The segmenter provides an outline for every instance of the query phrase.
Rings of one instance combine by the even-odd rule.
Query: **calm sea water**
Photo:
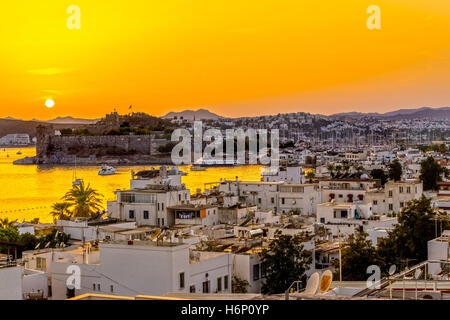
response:
[[[71,187],[75,171],[73,166],[12,165],[14,160],[28,156],[35,156],[35,148],[0,148],[0,218],[7,218],[21,222],[24,220],[28,221],[35,218],[39,218],[41,222],[52,222],[54,218],[49,214],[52,204],[58,201]],[[205,171],[189,171],[189,166],[181,166],[180,169],[189,174],[182,177],[182,181],[193,194],[199,188],[204,190],[204,184],[210,182],[219,182],[220,178],[235,179],[237,175],[240,180],[255,181],[260,181],[261,166],[245,166],[225,168],[209,168]],[[131,170],[137,171],[150,168],[153,166],[140,166],[118,167],[116,175],[110,176],[99,176],[97,171],[101,168],[97,166],[76,167],[76,177],[80,178],[104,195],[104,204],[106,209],[106,201],[114,199],[114,190],[128,188],[131,176]],[[17,156],[19,150],[23,153]]]

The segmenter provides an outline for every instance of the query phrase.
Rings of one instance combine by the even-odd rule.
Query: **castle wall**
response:
[[[126,136],[51,136],[49,140],[49,145],[58,150],[67,151],[70,147],[81,146],[89,148],[102,147],[116,147],[124,149],[126,151],[130,151],[134,150],[141,154],[152,155],[152,135],[128,135]]]

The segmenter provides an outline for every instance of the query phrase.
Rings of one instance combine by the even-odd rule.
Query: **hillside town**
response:
[[[24,241],[0,241],[0,299],[137,299],[242,299],[246,300],[361,299],[450,299],[450,227],[448,216],[450,209],[450,142],[439,136],[437,141],[421,133],[421,126],[407,139],[382,140],[380,135],[369,144],[352,137],[325,142],[319,147],[295,132],[284,118],[288,135],[280,147],[280,167],[263,167],[259,181],[220,178],[216,181],[206,181],[204,190],[188,190],[182,181],[183,172],[175,166],[162,166],[131,173],[129,187],[115,190],[115,198],[108,201],[106,207],[76,213],[63,209],[52,224],[33,222],[2,222],[2,229],[14,229],[20,237],[26,235],[40,239],[33,248],[24,248]],[[368,267],[380,269],[380,277],[370,285]],[[84,190],[86,181],[78,179],[73,182],[73,190]],[[327,121],[302,115],[305,124]],[[269,126],[283,126],[275,119],[266,119],[261,122]],[[227,126],[248,123],[241,119],[222,123]],[[345,131],[345,125],[335,122],[326,126]],[[284,255],[286,250],[295,250],[296,259]],[[400,129],[400,122],[396,122],[396,130]]]

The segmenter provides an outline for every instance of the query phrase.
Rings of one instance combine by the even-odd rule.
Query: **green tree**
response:
[[[305,177],[306,177],[306,179],[310,180],[310,181],[315,178],[315,176],[314,172],[310,171],[308,171]]]
[[[449,170],[443,167],[438,163],[435,160],[431,155],[426,159],[421,162],[420,178],[423,182],[424,190],[437,190],[438,186],[437,183],[442,181],[442,175],[449,176]]]
[[[176,142],[168,142],[167,144],[159,146],[157,149],[157,151],[164,154],[171,153],[173,148],[176,144]]]
[[[232,281],[232,293],[247,293],[248,291],[249,282],[240,278],[236,276],[233,276]]]
[[[16,228],[15,225],[15,221],[11,221],[7,218],[2,218],[4,219],[0,219],[0,228]]]
[[[402,172],[402,168],[401,164],[398,159],[395,159],[389,166],[389,171],[388,175],[390,179],[395,181],[399,181],[401,180]]]
[[[350,235],[346,246],[342,251],[342,281],[365,281],[367,278],[367,268],[371,265],[379,265],[383,262],[378,255],[376,249],[372,244],[372,241],[367,239],[368,233],[358,231],[355,236],[354,234]],[[339,272],[339,262],[337,259],[334,263],[333,267]]]
[[[81,183],[81,184],[73,186],[71,190],[68,191],[62,199],[64,202],[68,203],[70,210],[72,213],[71,217],[90,217],[98,212],[103,209],[101,199],[103,196],[94,189],[91,188],[89,183],[85,188],[85,183]]]
[[[381,181],[381,185],[383,185],[388,181],[388,177],[385,172],[384,170],[380,169],[374,169],[370,172],[370,176],[374,179],[378,179]]]
[[[299,235],[292,236],[290,235],[282,235],[280,231],[276,232],[274,240],[270,242],[268,249],[264,249],[260,254],[261,262],[261,266],[265,266],[266,278],[262,288],[263,294],[270,294],[283,293],[295,281],[302,281],[304,285],[306,281],[306,276],[305,272],[312,260],[310,251],[304,250],[303,243],[303,236]]]
[[[435,225],[433,218],[436,214],[431,207],[431,200],[423,196],[419,199],[415,199],[409,202],[398,215],[398,222],[393,230],[389,232],[388,237],[379,240],[377,250],[379,255],[383,260],[386,265],[393,264],[401,265],[406,259],[413,260],[419,262],[423,261],[427,259],[427,242],[436,237],[435,230]],[[443,222],[446,229],[449,225],[448,222]]]
[[[330,173],[331,177],[334,177],[334,172],[335,168],[333,164],[329,164],[327,167],[328,172]]]
[[[54,220],[70,220],[72,213],[70,210],[71,204],[67,202],[57,202],[59,203],[54,203],[52,206],[52,210],[50,213],[54,218]]]

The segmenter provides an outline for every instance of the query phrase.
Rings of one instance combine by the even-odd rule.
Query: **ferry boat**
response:
[[[103,165],[101,169],[98,173],[98,175],[104,176],[113,175],[116,173],[116,169],[111,166],[105,165]]]
[[[241,163],[234,159],[229,160],[227,159],[220,160],[212,159],[204,159],[202,158],[198,160],[198,161],[194,163],[193,167],[224,167],[237,166],[241,165]],[[192,171],[192,166],[191,169]]]

